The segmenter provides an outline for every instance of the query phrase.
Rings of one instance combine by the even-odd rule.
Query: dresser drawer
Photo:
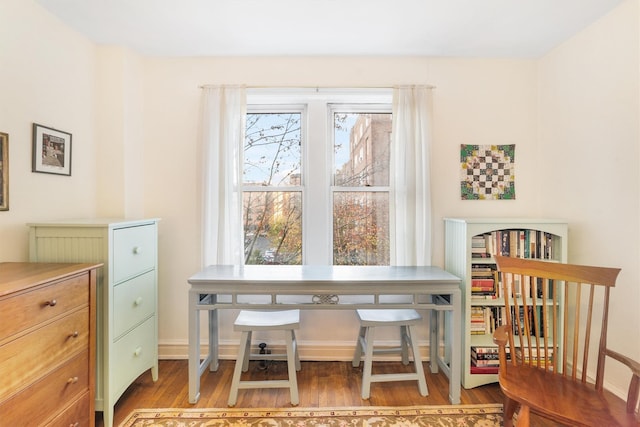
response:
[[[88,351],[84,351],[49,374],[36,383],[23,390],[9,399],[0,406],[0,425],[5,426],[32,426],[39,425],[51,418],[61,409],[71,405],[89,392]],[[87,418],[88,410],[84,415],[83,420]]]
[[[88,272],[81,275],[69,278],[35,290],[0,300],[0,337],[7,338],[21,331],[32,327],[83,305],[88,305],[89,299]]]
[[[156,228],[154,224],[119,229],[115,229],[113,233],[113,282],[117,283],[128,278],[154,268],[156,260]]]
[[[156,282],[155,271],[151,271],[142,275],[121,283],[114,287],[114,292],[113,317],[114,321],[114,336],[117,338],[143,321],[155,313],[156,303],[155,291]]]
[[[154,316],[115,342],[113,346],[113,350],[112,354],[118,359],[114,361],[113,366],[117,366],[116,370],[112,371],[114,388],[118,395],[122,391],[146,369],[152,366],[155,362],[157,355],[157,346],[155,337],[156,319]]]
[[[20,337],[0,347],[0,401],[4,400],[9,394],[22,389],[58,366],[73,355],[87,349],[89,345],[89,307],[74,312],[31,333]]]
[[[83,427],[94,426],[95,413],[90,411],[90,394],[87,392],[66,409],[50,423],[47,425],[54,426],[60,426]]]

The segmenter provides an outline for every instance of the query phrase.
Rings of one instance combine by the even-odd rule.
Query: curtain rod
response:
[[[248,85],[238,84],[236,85],[212,84],[199,85],[200,89],[210,88],[223,86],[238,87],[243,87],[247,89],[314,89],[319,92],[322,89],[392,89],[396,87],[401,87],[424,86],[430,89],[436,89],[436,86],[432,85],[408,84],[393,85],[355,86],[338,86],[334,85],[330,86],[317,86],[293,85],[289,86],[285,85],[275,85],[271,86],[265,85]]]

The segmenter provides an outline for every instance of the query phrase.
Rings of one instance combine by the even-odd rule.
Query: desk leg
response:
[[[189,335],[189,359],[188,363],[189,399],[189,403],[194,404],[199,400],[200,378],[199,372],[200,360],[200,332],[199,311],[197,307],[199,300],[199,294],[194,292],[189,292],[189,312],[188,317]]]
[[[449,397],[452,404],[460,404],[461,373],[461,332],[462,324],[461,301],[461,294],[459,288],[456,293],[452,293],[451,298],[453,307],[452,316],[452,331],[450,369],[450,375],[449,379],[450,385],[450,395]]]
[[[430,310],[430,373],[437,374],[439,370],[438,368],[439,336],[440,327],[439,326],[439,312],[436,310]]]
[[[212,310],[209,310],[208,317],[209,350],[208,360],[210,361],[209,367],[211,371],[217,371],[219,367],[219,353],[218,312],[217,308]]]

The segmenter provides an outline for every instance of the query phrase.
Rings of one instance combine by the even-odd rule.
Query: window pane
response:
[[[389,194],[385,192],[335,192],[333,202],[333,265],[389,265],[390,261],[389,232]]]
[[[377,114],[365,113],[334,113],[334,147],[335,153],[334,176],[334,182],[336,186],[389,186],[389,156],[392,116],[388,113]]]
[[[245,184],[270,186],[293,185],[300,185],[301,145],[301,113],[249,113],[246,117],[246,127],[244,161],[244,167],[243,171]]]
[[[243,213],[245,244],[245,264],[301,264],[302,258],[302,221],[301,217],[302,197],[301,192],[243,192]]]

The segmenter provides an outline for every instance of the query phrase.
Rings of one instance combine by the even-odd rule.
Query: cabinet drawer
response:
[[[154,224],[118,229],[114,230],[113,235],[113,282],[116,283],[155,267],[156,259],[156,228]]]
[[[114,289],[113,320],[114,318],[114,336],[119,337],[124,333],[154,314],[156,305],[155,286],[155,271],[154,270],[117,285]]]
[[[134,380],[144,371],[153,365],[157,357],[156,330],[156,319],[155,315],[114,343],[112,354],[118,359],[113,361],[113,365],[118,367],[110,373],[113,375],[113,393],[118,396]]]
[[[82,305],[88,305],[89,299],[88,273],[56,282],[48,286],[0,300],[0,337],[9,337],[20,331],[27,329],[53,318]]]
[[[9,393],[22,389],[58,366],[70,357],[88,348],[89,344],[88,326],[89,322],[89,307],[74,312],[31,333],[20,337],[0,347],[0,401],[7,397]]]
[[[94,426],[95,416],[94,412],[90,412],[90,396],[88,392],[76,401],[71,406],[67,408],[48,425],[53,426],[62,426],[85,427]]]
[[[0,406],[0,425],[15,426],[19,425],[30,426],[40,425],[55,415],[60,409],[68,406],[89,392],[89,372],[88,351],[84,351],[46,376],[41,380],[13,396]],[[88,411],[84,416],[86,420]]]

